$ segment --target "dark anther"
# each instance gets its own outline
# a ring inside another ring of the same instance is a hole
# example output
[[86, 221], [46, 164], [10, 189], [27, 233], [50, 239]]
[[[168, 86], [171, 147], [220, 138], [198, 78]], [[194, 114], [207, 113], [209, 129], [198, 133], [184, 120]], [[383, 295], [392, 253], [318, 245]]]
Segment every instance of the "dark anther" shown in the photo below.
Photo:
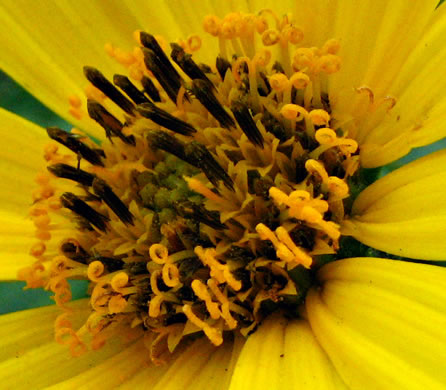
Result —
[[233, 119], [223, 107], [217, 99], [214, 94], [212, 89], [212, 85], [208, 82], [200, 79], [195, 79], [192, 83], [192, 91], [195, 96], [219, 123], [223, 127], [228, 129], [232, 127], [235, 127], [235, 123]]
[[232, 68], [230, 62], [225, 59], [221, 57], [217, 57], [216, 62], [216, 67], [220, 76], [222, 80], [224, 80], [227, 70]]
[[263, 137], [258, 128], [252, 117], [248, 108], [245, 104], [240, 101], [233, 101], [231, 105], [231, 109], [240, 127], [250, 141], [254, 144], [259, 146], [263, 148]]
[[93, 182], [93, 188], [95, 192], [113, 211], [120, 219], [120, 220], [126, 224], [133, 224], [133, 216], [126, 206], [107, 184], [103, 180], [99, 178], [95, 178]]
[[123, 110], [128, 114], [133, 115], [135, 107], [133, 103], [122, 94], [112, 83], [108, 81], [100, 71], [92, 67], [84, 66], [84, 73], [87, 79], [97, 88], [101, 91], [116, 104]]
[[155, 102], [161, 102], [161, 98], [157, 89], [151, 79], [146, 76], [143, 76], [141, 80], [142, 85], [144, 89], [144, 92]]
[[195, 141], [192, 141], [185, 146], [185, 151], [186, 161], [195, 167], [200, 168], [212, 184], [217, 185], [218, 180], [222, 180], [225, 186], [233, 191], [233, 181], [225, 171], [218, 163], [204, 145], [201, 144]]
[[291, 238], [295, 244], [310, 251], [314, 248], [316, 237], [316, 230], [309, 227], [303, 224], [299, 224], [299, 225], [289, 232]]
[[150, 34], [145, 32], [140, 32], [140, 40], [143, 46], [153, 51], [156, 56], [159, 60], [165, 70], [167, 74], [174, 76], [177, 80], [181, 80], [181, 77], [171, 63], [169, 59], [162, 49], [159, 45], [155, 37]]
[[48, 127], [47, 130], [48, 136], [52, 139], [60, 143], [89, 162], [94, 165], [104, 166], [99, 153], [95, 150], [90, 149], [87, 145], [79, 141], [78, 137], [74, 135], [55, 127]]
[[152, 120], [154, 122], [161, 126], [180, 134], [185, 135], [190, 135], [196, 132], [195, 128], [189, 124], [175, 117], [151, 103], [144, 103], [144, 104], [137, 106], [137, 110], [142, 116]]
[[204, 80], [208, 82], [213, 86], [211, 82], [197, 64], [192, 60], [192, 56], [184, 51], [184, 49], [179, 45], [175, 43], [171, 43], [172, 52], [171, 53], [171, 57], [175, 63], [177, 63], [182, 70], [192, 79], [200, 79]]
[[100, 230], [105, 232], [107, 229], [106, 222], [108, 222], [109, 218], [98, 212], [91, 207], [75, 195], [67, 192], [60, 197], [63, 207], [67, 208], [76, 214], [82, 217], [87, 220], [90, 224], [94, 226]]
[[262, 118], [261, 116], [261, 121], [267, 131], [271, 133], [282, 142], [286, 141], [289, 137], [283, 125], [270, 113], [265, 109]]
[[276, 61], [273, 65], [271, 69], [277, 73], [282, 73], [284, 74], [285, 72], [283, 67], [280, 62]]
[[76, 182], [83, 185], [87, 186], [91, 186], [94, 179], [96, 176], [80, 169], [78, 169], [67, 164], [59, 163], [60, 164], [51, 165], [46, 168], [54, 175], [58, 177], [68, 179]]
[[153, 130], [148, 133], [147, 139], [152, 146], [165, 151], [202, 170], [209, 180], [215, 185], [217, 185], [218, 180], [222, 180], [227, 188], [233, 190], [233, 183], [231, 179], [206, 148], [205, 146], [195, 141], [185, 144], [171, 135], [162, 131]]
[[185, 314], [180, 312], [181, 313], [176, 313], [165, 318], [164, 322], [164, 326], [169, 326], [169, 325], [181, 323], [182, 324], [187, 322], [189, 320], [188, 319]]
[[220, 222], [220, 214], [215, 211], [209, 211], [203, 206], [198, 205], [194, 203], [186, 201], [186, 202], [177, 203], [176, 208], [180, 216], [187, 218], [193, 219], [198, 222], [200, 222], [213, 228], [217, 230], [221, 230], [228, 228]]
[[309, 159], [302, 156], [295, 159], [295, 182], [298, 183], [302, 182], [308, 175], [308, 172], [305, 167], [306, 160]]
[[[165, 91], [171, 100], [176, 104], [177, 96], [180, 88], [182, 84], [182, 80], [181, 78], [173, 67], [166, 67], [165, 65], [155, 53], [154, 51], [149, 49], [143, 48], [144, 60], [146, 66], [153, 74], [159, 83]], [[186, 99], [188, 97], [185, 95]]]
[[62, 243], [60, 247], [62, 254], [71, 259], [84, 264], [87, 264], [90, 256], [80, 244], [75, 240], [69, 239]]
[[106, 135], [109, 139], [113, 136], [119, 137], [122, 141], [126, 143], [131, 145], [135, 145], [135, 140], [132, 135], [128, 136], [122, 133], [123, 124], [99, 103], [93, 100], [89, 99], [87, 101], [87, 109], [90, 117], [98, 123], [102, 127], [105, 129]]
[[172, 135], [164, 131], [158, 130], [152, 130], [148, 132], [147, 138], [151, 146], [162, 150], [174, 155], [184, 161], [186, 161], [185, 148], [184, 144]]
[[124, 91], [127, 95], [135, 104], [139, 104], [149, 102], [149, 100], [145, 96], [129, 79], [129, 78], [123, 75], [114, 75], [113, 79], [113, 83]]
[[94, 260], [100, 261], [104, 266], [107, 272], [111, 273], [117, 271], [122, 270], [125, 264], [126, 263], [122, 260], [117, 258], [100, 256], [96, 256], [95, 258], [94, 256]]

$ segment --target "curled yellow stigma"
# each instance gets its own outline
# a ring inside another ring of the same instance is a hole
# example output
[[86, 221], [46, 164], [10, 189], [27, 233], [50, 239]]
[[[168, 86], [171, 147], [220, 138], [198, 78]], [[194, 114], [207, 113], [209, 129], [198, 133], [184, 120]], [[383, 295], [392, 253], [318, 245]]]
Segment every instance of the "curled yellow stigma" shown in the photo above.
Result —
[[[248, 336], [264, 318], [277, 311], [295, 317], [309, 287], [302, 279], [311, 280], [322, 255], [333, 255], [339, 249], [340, 225], [344, 217], [344, 202], [350, 195], [349, 181], [358, 167], [358, 144], [338, 125], [326, 90], [327, 78], [340, 69], [339, 42], [331, 38], [320, 47], [304, 47], [305, 31], [295, 23], [291, 14], [280, 17], [269, 9], [256, 14], [234, 12], [222, 18], [210, 14], [203, 19], [204, 32], [216, 38], [220, 52], [214, 63], [197, 63], [195, 53], [203, 50], [203, 36], [189, 35], [169, 44], [163, 37], [140, 31], [134, 32], [135, 47], [121, 48], [108, 41], [104, 47], [106, 54], [120, 65], [123, 74], [105, 75], [92, 66], [85, 66], [85, 99], [73, 94], [67, 97], [67, 111], [78, 120], [88, 116], [95, 125], [104, 130], [104, 138], [99, 145], [75, 128], [70, 132], [54, 127], [46, 129], [51, 140], [42, 152], [49, 169], [38, 174], [29, 215], [34, 224], [36, 241], [29, 250], [37, 262], [19, 273], [30, 287], [43, 287], [52, 291], [57, 304], [65, 310], [55, 323], [56, 341], [69, 347], [75, 356], [84, 353], [88, 348], [99, 349], [114, 335], [142, 336], [154, 361], [159, 364], [165, 352], [171, 352], [184, 340], [204, 334], [215, 346], [221, 345], [230, 332]], [[80, 327], [73, 327], [76, 312], [70, 309], [70, 278], [88, 280], [91, 312]]]

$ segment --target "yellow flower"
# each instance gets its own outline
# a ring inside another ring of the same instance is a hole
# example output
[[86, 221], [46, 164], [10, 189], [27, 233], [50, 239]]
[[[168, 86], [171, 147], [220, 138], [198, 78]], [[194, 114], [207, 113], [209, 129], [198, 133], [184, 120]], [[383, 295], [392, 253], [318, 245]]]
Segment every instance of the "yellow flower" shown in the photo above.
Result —
[[[43, 129], [2, 110], [2, 127], [0, 213], [0, 277], [4, 280], [24, 279], [29, 286], [50, 289], [58, 305], [0, 316], [0, 388], [17, 388], [286, 389], [444, 389], [446, 385], [446, 269], [434, 265], [366, 256], [348, 235], [370, 247], [375, 257], [384, 251], [399, 258], [438, 261], [446, 254], [446, 204], [443, 197], [446, 180], [446, 151], [440, 151], [410, 163], [365, 187], [363, 169], [380, 167], [406, 155], [413, 148], [430, 144], [446, 136], [445, 60], [446, 6], [435, 9], [437, 1], [275, 1], [242, 3], [177, 1], [155, 3], [100, 1], [56, 2], [3, 1], [0, 7], [0, 66], [30, 91], [76, 127], [69, 133], [55, 128]], [[90, 298], [70, 302], [69, 278], [90, 280]], [[172, 52], [167, 42], [174, 42], [171, 63], [162, 52]]]

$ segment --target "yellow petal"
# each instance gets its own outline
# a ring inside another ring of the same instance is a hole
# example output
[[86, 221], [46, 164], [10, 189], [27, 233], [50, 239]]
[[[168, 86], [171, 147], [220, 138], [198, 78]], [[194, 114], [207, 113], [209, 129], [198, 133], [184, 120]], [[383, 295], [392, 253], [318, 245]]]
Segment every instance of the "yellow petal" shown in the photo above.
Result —
[[0, 109], [0, 135], [4, 146], [0, 148], [0, 180], [2, 184], [0, 194], [0, 279], [5, 280], [16, 279], [17, 270], [32, 263], [34, 259], [28, 255], [30, 247], [34, 241], [34, 228], [32, 223], [26, 216], [32, 202], [31, 193], [36, 186], [34, 179], [38, 169], [42, 169], [44, 164], [43, 155], [43, 146], [48, 140], [46, 133], [43, 129], [15, 115]]
[[[78, 358], [73, 358], [67, 348], [54, 342], [54, 321], [61, 312], [60, 308], [53, 306], [48, 306], [4, 315], [0, 317], [0, 332], [2, 336], [0, 342], [0, 379], [1, 387], [5, 389], [41, 389], [77, 375], [109, 358], [125, 348], [126, 346], [116, 340], [112, 340], [104, 347], [98, 351], [88, 353]], [[83, 317], [90, 311], [87, 300], [74, 302], [71, 306], [76, 309], [76, 314]]]
[[317, 338], [345, 382], [352, 389], [444, 389], [446, 385], [446, 310], [444, 303], [446, 296], [446, 272], [444, 268], [428, 265], [371, 258], [356, 258], [338, 261], [323, 267], [319, 274], [319, 278], [324, 286], [319, 290], [312, 289], [307, 298], [307, 308], [310, 324]]
[[36, 259], [29, 254], [31, 246], [37, 241], [34, 237], [34, 226], [30, 221], [11, 213], [0, 211], [0, 280], [16, 280], [18, 270], [34, 263]]
[[345, 389], [345, 387], [325, 354], [315, 339], [307, 323], [303, 321], [289, 321], [279, 316], [273, 316], [266, 320], [253, 335], [249, 336], [238, 360], [229, 390], [256, 389], [266, 389], [270, 390], [281, 389]]
[[170, 365], [167, 371], [152, 390], [177, 390], [177, 388], [195, 390], [216, 389], [227, 390], [227, 384], [232, 373], [231, 364], [230, 366], [234, 343], [226, 342], [221, 346], [217, 348], [212, 345], [207, 339], [201, 338], [193, 343], [188, 349], [181, 353], [174, 363]]
[[135, 375], [143, 372], [150, 375], [150, 379], [144, 382], [140, 382], [138, 388], [143, 388], [143, 386], [149, 386], [156, 382], [157, 375], [161, 375], [167, 369], [163, 367], [157, 367], [149, 363], [148, 352], [142, 340], [137, 340], [134, 344], [128, 347], [106, 359], [101, 362], [99, 361], [91, 368], [88, 367], [77, 375], [63, 381], [56, 383], [52, 386], [47, 388], [47, 390], [53, 389], [54, 390], [62, 389], [66, 390], [91, 389], [111, 389], [120, 385], [127, 386], [128, 382], [132, 380]]
[[188, 38], [192, 34], [201, 34], [206, 58], [206, 51], [213, 51], [214, 55], [208, 58], [215, 58], [215, 38], [202, 33], [202, 19], [208, 13], [222, 14], [231, 10], [230, 4], [208, 1], [192, 4], [179, 1], [159, 2], [155, 5], [144, 1], [107, 1], [106, 3], [83, 0], [72, 2], [45, 1], [41, 4], [24, 0], [17, 1], [7, 0], [0, 4], [0, 44], [2, 51], [0, 66], [4, 70], [31, 93], [61, 116], [78, 127], [99, 138], [103, 138], [103, 130], [88, 117], [83, 103], [81, 120], [69, 114], [70, 106], [68, 100], [71, 95], [77, 96], [81, 101], [85, 100], [84, 89], [87, 83], [82, 70], [84, 65], [94, 66], [100, 69], [107, 77], [127, 71], [105, 53], [104, 44], [111, 43], [114, 47], [131, 52], [136, 45], [133, 39], [133, 31], [138, 30], [145, 30], [155, 35], [161, 35], [169, 41]]
[[358, 136], [362, 143], [361, 154], [362, 163], [366, 167], [374, 167], [384, 165], [401, 157], [407, 153], [413, 148], [427, 145], [445, 137], [446, 133], [444, 122], [446, 115], [446, 98], [444, 92], [446, 81], [441, 70], [444, 66], [446, 59], [446, 49], [444, 45], [444, 37], [446, 33], [446, 8], [443, 4], [431, 17], [431, 23], [417, 44], [396, 78], [389, 93], [397, 98], [395, 107], [387, 113], [383, 122], [377, 126], [364, 126]]
[[[411, 51], [416, 44], [429, 20], [438, 2], [434, 0], [428, 1], [421, 0], [409, 2], [402, 0], [389, 2], [385, 0], [371, 1], [345, 1], [339, 2], [331, 18], [334, 22], [333, 37], [340, 40], [341, 48], [339, 54], [342, 60], [342, 70], [329, 79], [329, 92], [333, 105], [333, 115], [341, 120], [347, 120], [356, 116], [361, 101], [356, 89], [365, 86], [371, 89], [378, 100], [387, 94], [393, 80], [401, 69]], [[362, 129], [352, 129], [350, 136], [355, 132]], [[393, 61], [388, 61], [390, 55]]]
[[20, 117], [0, 109], [0, 134], [3, 145], [0, 149], [0, 179], [2, 184], [0, 194], [0, 203], [3, 210], [16, 213], [22, 216], [26, 214], [31, 203], [31, 192], [35, 187], [34, 178], [38, 170], [44, 166], [43, 153], [43, 145], [49, 141], [45, 131], [38, 126], [31, 123]]
[[415, 161], [387, 175], [371, 185], [362, 192], [355, 201], [352, 210], [354, 217], [350, 220], [345, 222], [344, 233], [352, 235], [357, 239], [365, 244], [390, 253], [401, 256], [421, 259], [444, 260], [446, 251], [446, 242], [443, 238], [446, 225], [446, 205], [443, 194], [446, 183], [446, 151], [439, 151]]

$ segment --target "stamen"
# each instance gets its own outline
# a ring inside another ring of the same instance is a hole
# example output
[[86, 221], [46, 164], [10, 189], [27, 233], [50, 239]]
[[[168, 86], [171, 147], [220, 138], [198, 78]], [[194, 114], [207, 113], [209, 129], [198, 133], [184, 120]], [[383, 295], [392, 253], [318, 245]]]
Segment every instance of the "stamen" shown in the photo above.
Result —
[[85, 250], [79, 243], [79, 242], [73, 239], [68, 239], [63, 242], [60, 247], [60, 251], [64, 254], [63, 255], [71, 259], [79, 262], [87, 265], [87, 260], [91, 257]]
[[217, 185], [218, 180], [222, 180], [225, 186], [230, 190], [234, 190], [234, 184], [232, 180], [222, 167], [218, 163], [211, 154], [205, 146], [195, 141], [193, 141], [185, 146], [185, 151], [186, 161], [195, 167], [200, 168], [212, 184]]
[[192, 60], [192, 55], [185, 53], [184, 49], [177, 44], [173, 43], [171, 45], [172, 48], [171, 57], [180, 67], [192, 80], [196, 79], [200, 79], [206, 81], [211, 85], [213, 84], [211, 82], [197, 64]]
[[192, 81], [192, 91], [195, 96], [211, 114], [220, 124], [223, 127], [230, 129], [231, 127], [235, 127], [235, 123], [233, 119], [227, 112], [220, 103], [215, 96], [212, 90], [212, 86], [208, 82], [198, 79]]
[[183, 307], [183, 312], [192, 323], [202, 329], [206, 335], [213, 344], [217, 346], [221, 345], [223, 342], [222, 332], [217, 329], [212, 327], [205, 322], [200, 319], [194, 314], [190, 305], [186, 304]]
[[160, 149], [172, 154], [177, 157], [184, 161], [187, 161], [185, 150], [185, 146], [183, 142], [179, 141], [176, 137], [164, 131], [158, 130], [152, 130], [148, 132], [147, 138], [151, 146], [155, 148]]
[[150, 70], [169, 97], [175, 104], [177, 95], [180, 88], [182, 84], [182, 79], [176, 71], [169, 62], [170, 66], [166, 67], [164, 63], [158, 58], [154, 51], [143, 47], [144, 60], [146, 67]]
[[188, 136], [196, 132], [196, 129], [191, 125], [177, 118], [165, 111], [159, 108], [155, 105], [151, 103], [145, 103], [138, 106], [137, 107], [138, 112], [143, 116], [151, 120], [161, 126], [180, 134]]
[[140, 40], [142, 45], [153, 52], [159, 60], [165, 70], [166, 74], [170, 75], [175, 79], [179, 81], [181, 80], [181, 77], [171, 63], [169, 59], [160, 46], [154, 36], [145, 32], [140, 32]]
[[218, 230], [225, 229], [228, 227], [220, 222], [220, 213], [207, 210], [204, 206], [200, 206], [194, 203], [190, 202], [182, 202], [176, 206], [176, 209], [181, 216], [193, 219], [206, 225]]
[[135, 107], [133, 103], [128, 99], [110, 82], [106, 79], [100, 71], [92, 67], [84, 66], [84, 73], [87, 79], [97, 88], [101, 91], [116, 104], [123, 110], [130, 115], [133, 115]]
[[73, 135], [58, 128], [54, 127], [48, 127], [47, 132], [49, 137], [54, 140], [65, 146], [92, 164], [104, 167], [100, 154], [96, 151], [90, 148], [81, 142]]
[[95, 177], [94, 175], [80, 169], [75, 168], [66, 164], [61, 163], [59, 164], [51, 165], [46, 168], [53, 174], [58, 177], [68, 179], [76, 182], [83, 185], [87, 186], [91, 186]]
[[140, 104], [150, 102], [139, 89], [130, 81], [128, 77], [121, 75], [114, 75], [113, 79], [113, 83], [120, 88], [127, 94], [130, 99], [132, 99], [135, 104]]
[[100, 104], [94, 100], [88, 99], [87, 102], [87, 109], [90, 117], [98, 123], [102, 127], [105, 129], [107, 138], [111, 138], [113, 136], [119, 137], [122, 141], [128, 144], [135, 145], [135, 140], [132, 135], [128, 136], [124, 135], [122, 131], [123, 127], [124, 127], [122, 123], [109, 112]]
[[216, 67], [221, 78], [223, 81], [225, 78], [225, 76], [228, 70], [230, 70], [231, 72], [232, 68], [230, 62], [225, 59], [224, 58], [219, 56], [216, 60]]
[[133, 221], [134, 217], [127, 207], [112, 190], [102, 179], [96, 177], [93, 181], [93, 188], [95, 192], [114, 212], [120, 219], [123, 223], [133, 225]]
[[240, 101], [233, 101], [231, 105], [231, 109], [240, 127], [245, 134], [252, 143], [259, 146], [263, 148], [263, 137], [258, 128], [251, 115], [247, 106]]
[[76, 214], [86, 219], [90, 224], [94, 226], [100, 230], [105, 232], [107, 229], [106, 223], [110, 220], [106, 215], [101, 214], [95, 210], [86, 203], [80, 199], [75, 195], [71, 193], [65, 193], [60, 197], [63, 207], [68, 208]]
[[145, 76], [143, 76], [141, 80], [142, 85], [144, 89], [144, 92], [155, 102], [161, 102], [161, 99], [158, 91], [151, 79]]

